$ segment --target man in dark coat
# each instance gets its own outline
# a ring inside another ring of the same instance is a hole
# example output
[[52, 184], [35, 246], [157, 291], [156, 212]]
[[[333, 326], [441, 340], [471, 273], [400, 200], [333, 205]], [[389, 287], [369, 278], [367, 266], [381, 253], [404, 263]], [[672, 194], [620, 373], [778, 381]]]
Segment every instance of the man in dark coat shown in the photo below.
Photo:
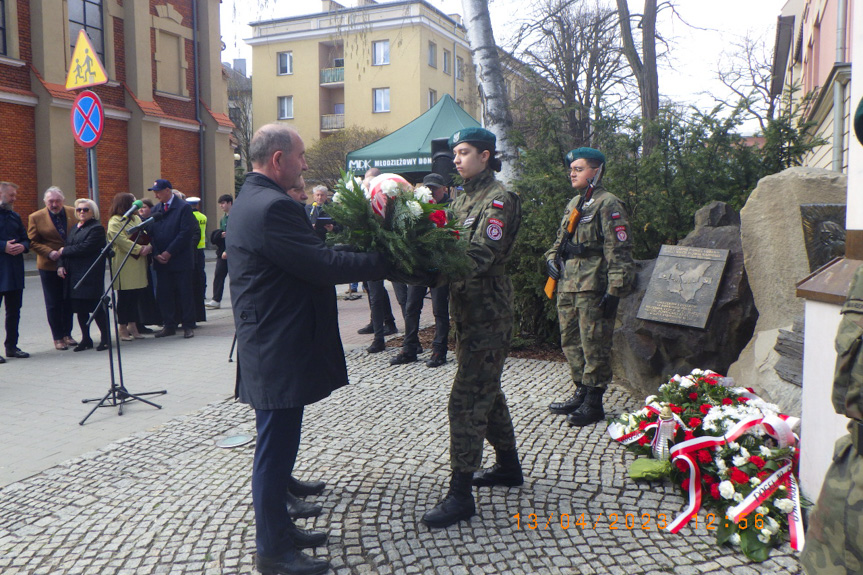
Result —
[[[17, 194], [18, 185], [10, 182], [0, 182], [0, 300], [5, 300], [5, 329], [6, 335], [5, 344], [6, 356], [18, 358], [26, 358], [30, 356], [17, 347], [19, 335], [18, 330], [24, 285], [24, 263], [22, 254], [29, 251], [30, 242], [20, 216], [12, 210]], [[6, 363], [5, 359], [0, 355], [0, 363]]]
[[194, 337], [195, 317], [195, 305], [192, 286], [194, 261], [194, 247], [198, 242], [200, 234], [200, 227], [188, 203], [173, 193], [171, 183], [164, 179], [158, 179], [150, 189], [161, 203], [153, 209], [153, 215], [161, 214], [153, 224], [150, 231], [152, 240], [154, 259], [154, 268], [157, 278], [157, 298], [163, 319], [163, 329], [155, 334], [156, 338], [174, 335], [178, 324], [177, 311], [177, 299], [182, 315], [181, 319], [185, 338]]
[[252, 480], [252, 491], [256, 522], [257, 569], [262, 573], [323, 573], [329, 569], [329, 562], [304, 555], [299, 549], [324, 544], [327, 534], [300, 530], [293, 523], [286, 508], [287, 492], [299, 445], [304, 406], [319, 401], [348, 383], [347, 370], [338, 328], [335, 285], [363, 279], [383, 279], [389, 267], [381, 255], [329, 250], [313, 230], [301, 204], [285, 192], [298, 185], [306, 166], [303, 141], [294, 130], [279, 124], [263, 125], [254, 136], [249, 150], [253, 171], [248, 173], [231, 211], [230, 233], [226, 237], [228, 259], [231, 263], [230, 284], [237, 339], [237, 393], [239, 400], [255, 408], [257, 437]]

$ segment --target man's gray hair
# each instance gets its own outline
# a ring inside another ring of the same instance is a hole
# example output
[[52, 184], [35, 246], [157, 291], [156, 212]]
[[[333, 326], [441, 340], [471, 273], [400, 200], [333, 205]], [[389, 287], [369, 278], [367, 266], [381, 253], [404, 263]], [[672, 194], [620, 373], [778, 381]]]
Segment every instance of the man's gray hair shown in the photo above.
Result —
[[43, 195], [43, 201], [47, 201], [49, 194], [58, 194], [62, 200], [65, 200], [65, 195], [59, 187], [55, 186], [50, 186], [52, 187], [47, 188]]
[[320, 185], [316, 185], [311, 192], [315, 193], [319, 191], [323, 191], [324, 193], [328, 193], [329, 190], [328, 190], [327, 186], [318, 184]]
[[0, 181], [0, 189], [8, 187], [16, 190], [20, 187], [18, 185], [12, 182], [6, 181]]
[[282, 151], [289, 154], [293, 146], [293, 136], [294, 130], [286, 126], [278, 124], [272, 123], [262, 126], [255, 134], [251, 142], [249, 152], [249, 158], [252, 164], [263, 165], [278, 151]]

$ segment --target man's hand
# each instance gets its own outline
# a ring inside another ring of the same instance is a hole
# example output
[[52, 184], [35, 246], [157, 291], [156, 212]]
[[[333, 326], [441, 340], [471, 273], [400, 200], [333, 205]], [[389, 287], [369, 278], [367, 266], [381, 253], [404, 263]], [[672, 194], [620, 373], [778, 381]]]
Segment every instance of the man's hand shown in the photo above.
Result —
[[11, 239], [6, 242], [5, 251], [8, 255], [16, 256], [24, 252], [26, 247], [17, 243], [17, 240]]
[[148, 245], [143, 246], [139, 254], [140, 257], [145, 257], [152, 252], [152, 245], [148, 244]]
[[226, 260], [227, 260], [227, 252], [222, 252], [221, 257], [221, 259]]
[[161, 252], [159, 255], [155, 256], [155, 260], [160, 263], [162, 264], [166, 264], [170, 261], [171, 257], [171, 255], [169, 252], [165, 251], [166, 252]]
[[549, 277], [553, 280], [558, 281], [561, 276], [561, 268], [559, 263], [560, 261], [558, 257], [553, 259], [547, 260], [547, 273]]
[[224, 231], [221, 232], [221, 237], [224, 238], [226, 237], [226, 232]]
[[57, 272], [58, 276], [61, 278], [65, 278], [66, 276], [66, 271], [64, 267], [58, 267]]
[[49, 255], [48, 257], [53, 261], [58, 261], [61, 255], [60, 252], [56, 250], [52, 250]]
[[602, 312], [602, 317], [605, 319], [610, 319], [615, 316], [619, 303], [619, 297], [606, 293], [602, 297], [598, 305]]

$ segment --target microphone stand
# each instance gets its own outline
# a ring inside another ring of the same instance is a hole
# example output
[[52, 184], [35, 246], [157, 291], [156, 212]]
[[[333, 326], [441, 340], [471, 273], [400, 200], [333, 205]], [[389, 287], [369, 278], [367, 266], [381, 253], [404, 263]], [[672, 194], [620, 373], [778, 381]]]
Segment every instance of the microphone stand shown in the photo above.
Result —
[[[119, 378], [119, 385], [115, 378], [113, 351], [110, 325], [107, 330], [110, 376], [111, 385], [108, 392], [100, 398], [82, 399], [82, 403], [98, 402], [93, 408], [78, 424], [83, 426], [87, 419], [100, 407], [118, 407], [118, 415], [123, 416], [123, 407], [127, 402], [140, 401], [161, 410], [161, 406], [143, 398], [143, 396], [167, 394], [166, 390], [139, 393], [135, 394], [129, 392], [124, 385], [120, 347], [120, 341], [116, 308], [116, 298], [113, 285], [130, 256], [132, 251], [137, 244], [137, 237], [114, 274], [112, 263], [108, 258], [110, 280], [108, 286], [87, 321], [88, 328], [94, 320], [101, 307], [107, 321], [109, 317], [109, 307], [114, 309], [113, 317], [114, 331], [117, 342], [117, 359]], [[118, 232], [102, 250], [97, 258], [72, 290], [76, 289], [93, 270], [100, 260], [105, 259], [113, 254], [112, 247], [119, 235], [124, 232], [131, 219], [126, 218], [122, 228]]]

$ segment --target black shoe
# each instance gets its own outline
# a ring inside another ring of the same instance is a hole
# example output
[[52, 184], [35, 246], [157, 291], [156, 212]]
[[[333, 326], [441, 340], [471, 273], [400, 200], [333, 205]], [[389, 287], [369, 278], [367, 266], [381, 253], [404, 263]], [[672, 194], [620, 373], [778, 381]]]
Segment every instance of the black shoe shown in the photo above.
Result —
[[325, 532], [301, 529], [292, 524], [285, 532], [293, 544], [299, 549], [306, 549], [325, 545], [329, 534]]
[[0, 356], [0, 364], [2, 364], [6, 363], [6, 359], [4, 357]]
[[583, 385], [577, 384], [576, 391], [573, 396], [561, 402], [554, 402], [549, 405], [549, 411], [556, 414], [568, 415], [576, 411], [582, 404], [589, 388]]
[[263, 575], [317, 575], [325, 573], [330, 570], [330, 565], [328, 561], [313, 558], [296, 549], [288, 554], [278, 559], [269, 559], [256, 555], [256, 568]]
[[448, 493], [444, 499], [432, 509], [424, 514], [422, 518], [423, 523], [432, 528], [444, 528], [463, 520], [469, 519], [476, 514], [475, 504], [471, 489], [473, 473], [467, 472], [453, 472]]
[[317, 495], [323, 492], [326, 486], [325, 481], [309, 481], [307, 482], [298, 480], [290, 475], [288, 483], [288, 489], [293, 496], [297, 497], [301, 497]]
[[386, 348], [385, 342], [378, 340], [376, 340], [365, 350], [369, 353], [378, 353], [384, 351]]
[[414, 354], [408, 354], [404, 352], [400, 352], [397, 356], [393, 357], [390, 361], [390, 365], [401, 365], [418, 361], [417, 360], [417, 356]]
[[92, 340], [87, 340], [85, 341], [81, 341], [73, 350], [74, 352], [78, 352], [94, 348]]
[[358, 332], [356, 333], [365, 335], [368, 334], [372, 334], [374, 333], [374, 329], [372, 323], [370, 323], [356, 331]]
[[320, 515], [322, 511], [322, 507], [319, 505], [307, 502], [296, 497], [289, 491], [287, 494], [286, 502], [288, 513], [292, 519], [310, 518]]
[[442, 366], [446, 364], [446, 355], [433, 352], [431, 358], [425, 362], [426, 367], [434, 368]]
[[184, 333], [183, 337], [186, 339], [189, 339], [194, 337], [194, 333], [193, 329], [187, 328], [188, 329], [184, 329]]
[[176, 335], [176, 329], [172, 328], [163, 327], [162, 329], [155, 333], [155, 338], [161, 338]]
[[602, 388], [588, 388], [587, 394], [581, 406], [567, 417], [566, 421], [571, 426], [582, 427], [602, 421], [605, 417], [605, 413], [602, 404], [602, 396], [605, 390]]
[[103, 351], [107, 350], [109, 346], [108, 345], [106, 342], [100, 342], [100, 343], [96, 348], [97, 351]]
[[6, 349], [6, 353], [7, 357], [17, 358], [22, 359], [30, 357], [30, 354], [22, 351], [22, 350], [16, 347], [11, 349]]
[[399, 332], [394, 322], [385, 322], [383, 334], [385, 336], [393, 335]]
[[522, 470], [517, 454], [516, 450], [496, 452], [496, 462], [494, 466], [488, 469], [481, 471], [473, 480], [473, 485], [479, 487], [483, 487], [499, 485], [510, 487], [514, 487], [522, 485], [524, 481]]

